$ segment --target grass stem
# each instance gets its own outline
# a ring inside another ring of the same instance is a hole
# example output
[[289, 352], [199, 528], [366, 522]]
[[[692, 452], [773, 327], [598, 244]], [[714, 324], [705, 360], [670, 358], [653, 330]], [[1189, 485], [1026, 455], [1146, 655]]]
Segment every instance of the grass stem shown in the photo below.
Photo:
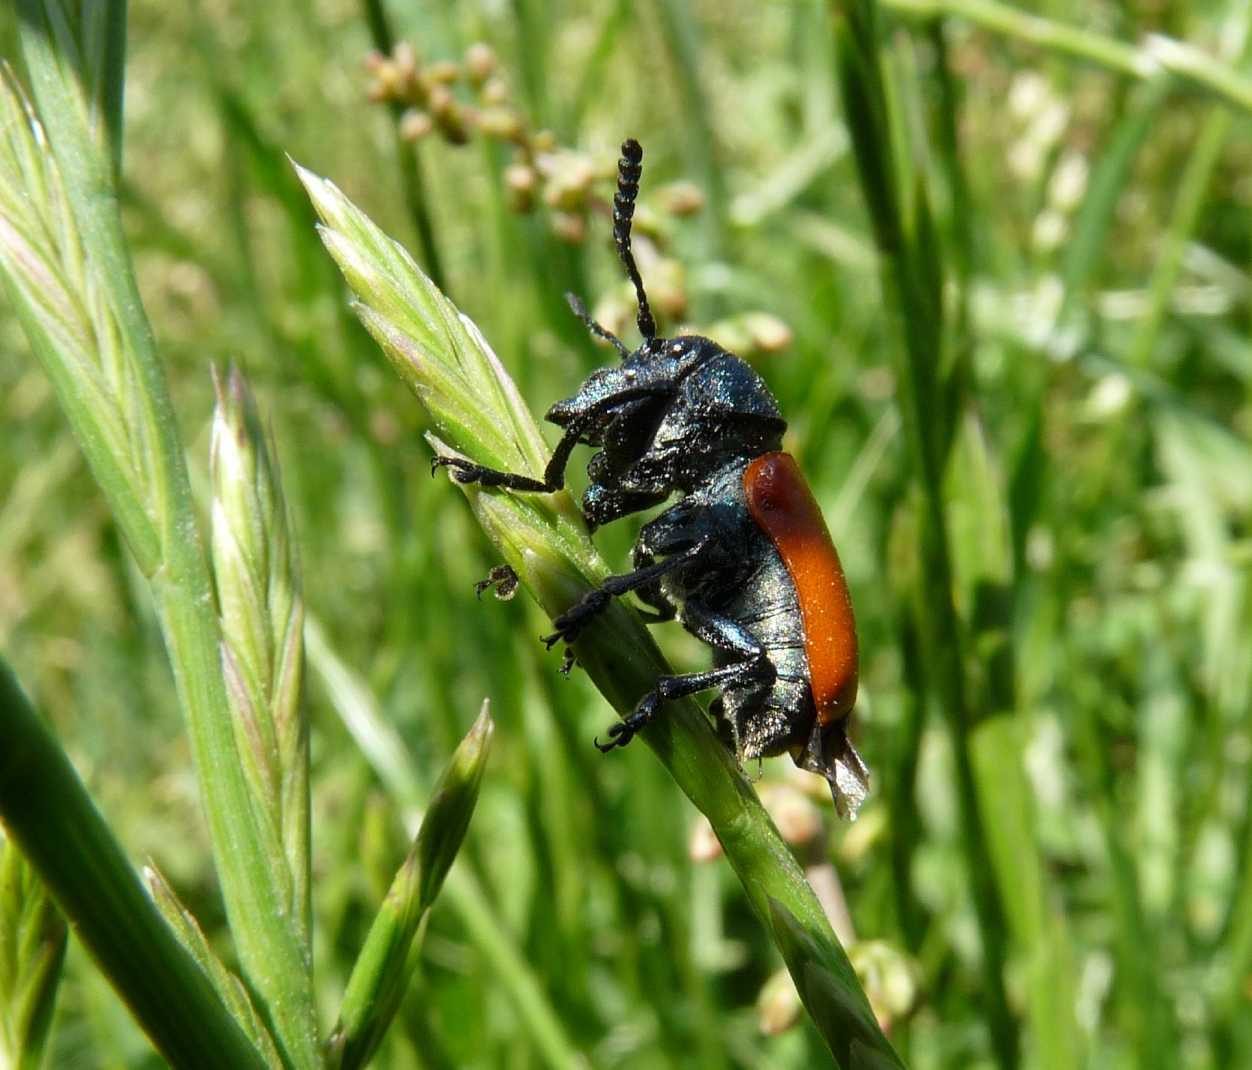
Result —
[[897, 338], [898, 377], [913, 464], [922, 494], [918, 531], [922, 596], [917, 621], [927, 668], [952, 737], [965, 864], [981, 936], [988, 1027], [998, 1062], [1008, 1070], [1018, 1064], [1018, 1028], [1008, 1004], [1004, 975], [1007, 954], [1005, 912], [994, 878], [971, 744], [979, 716], [971, 702], [964, 661], [963, 627], [954, 602], [954, 579], [943, 484], [952, 413], [944, 411], [946, 398], [939, 376], [942, 363], [942, 274], [923, 183], [918, 177], [911, 205], [903, 200], [879, 53], [874, 0], [834, 2], [839, 80], [861, 183], [882, 259], [881, 287]]
[[1114, 73], [1139, 81], [1151, 81], [1161, 77], [1173, 78], [1179, 86], [1209, 95], [1234, 110], [1252, 113], [1252, 81], [1216, 57], [1186, 43], [1160, 34], [1149, 34], [1136, 46], [1108, 36], [1037, 15], [994, 0], [882, 0], [883, 8], [901, 16], [927, 18], [954, 16], [994, 33], [1102, 67]]
[[[143, 468], [150, 481], [145, 488], [114, 480], [103, 484], [121, 522], [146, 515], [156, 540], [155, 557], [139, 556], [156, 604], [189, 732], [227, 911], [244, 971], [257, 992], [287, 1058], [299, 1070], [311, 1070], [317, 1063], [316, 1019], [305, 954], [290, 926], [274, 922], [287, 916], [269, 868], [261, 832], [240, 767], [219, 659], [220, 637], [208, 567], [194, 509], [182, 443], [159, 356], [138, 289], [120, 216], [112, 153], [100, 141], [91, 115], [99, 106], [101, 59], [83, 50], [90, 41], [77, 40], [62, 0], [23, 0], [19, 6], [21, 42], [50, 148], [94, 286], [103, 294], [118, 334], [117, 342], [132, 379], [125, 404], [131, 431], [142, 440]], [[62, 405], [83, 440], [99, 435], [69, 373], [66, 350], [27, 317], [28, 332], [61, 394]], [[148, 547], [148, 532], [127, 530], [132, 545]], [[106, 17], [125, 20], [125, 4], [111, 3]], [[87, 446], [88, 457], [108, 453], [107, 447]], [[97, 335], [93, 343], [108, 349], [109, 338]], [[106, 70], [120, 78], [120, 63]]]
[[56, 740], [28, 702], [7, 664], [0, 660], [0, 718], [4, 726], [4, 746], [0, 751], [0, 818], [49, 889], [81, 940], [162, 1054], [176, 1069], [267, 1070], [264, 1063], [218, 998], [206, 976], [188, 955], [155, 907]]
[[[440, 289], [446, 290], [447, 283], [433, 221], [428, 202], [427, 186], [421, 160], [415, 145], [401, 136], [400, 123], [404, 108], [399, 102], [392, 102], [389, 106], [392, 116], [395, 135], [396, 152], [403, 198], [413, 222], [424, 267], [427, 273]], [[389, 18], [382, 0], [363, 0], [367, 22], [375, 49], [385, 55], [391, 54], [396, 42]]]

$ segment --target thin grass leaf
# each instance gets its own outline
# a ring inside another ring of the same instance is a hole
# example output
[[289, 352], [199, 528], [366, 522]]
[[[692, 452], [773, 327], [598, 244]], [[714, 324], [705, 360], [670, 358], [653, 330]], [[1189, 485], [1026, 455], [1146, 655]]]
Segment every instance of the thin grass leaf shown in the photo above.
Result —
[[1170, 300], [1181, 272], [1185, 249], [1195, 230], [1208, 188], [1220, 159], [1234, 120], [1229, 110], [1216, 110], [1205, 120], [1181, 175], [1173, 212], [1149, 284], [1150, 303], [1147, 313], [1141, 320], [1132, 338], [1127, 355], [1127, 362], [1139, 368], [1151, 364], [1168, 312]]
[[[446, 282], [440, 250], [428, 201], [427, 188], [422, 162], [415, 144], [403, 136], [399, 125], [405, 108], [400, 102], [393, 101], [389, 104], [395, 129], [396, 154], [404, 200], [413, 221], [426, 272], [438, 288], [445, 289]], [[390, 55], [397, 44], [383, 0], [362, 0], [374, 48], [381, 54]]]
[[862, 1067], [868, 1070], [889, 1070], [903, 1065], [891, 1050], [882, 1046], [879, 1027], [871, 1012], [857, 1000], [849, 1000], [849, 992], [860, 992], [860, 985], [847, 958], [830, 959], [825, 948], [813, 940], [810, 932], [779, 902], [771, 899], [769, 903], [774, 937], [791, 974], [803, 1004], [831, 1047], [837, 1065], [841, 1067]]
[[328, 695], [331, 704], [365, 758], [396, 801], [406, 808], [418, 806], [418, 776], [408, 749], [394, 726], [388, 721], [364, 682], [342, 659], [331, 644], [320, 621], [310, 613], [305, 616], [305, 636], [310, 666]]
[[327, 1066], [350, 1070], [367, 1065], [387, 1031], [415, 970], [422, 927], [467, 832], [484, 772], [494, 726], [485, 700], [478, 718], [457, 749], [440, 778], [412, 848], [391, 885], [350, 976], [338, 1022], [328, 1042]]
[[1161, 933], [1148, 925], [1128, 829], [1121, 813], [1104, 718], [1108, 700], [1087, 677], [1075, 690], [1076, 741], [1088, 786], [1099, 822], [1111, 891], [1117, 957], [1125, 982], [1118, 999], [1119, 1018], [1142, 1066], [1164, 1070], [1175, 1063], [1177, 1023], [1161, 986], [1157, 967]]
[[[262, 830], [253, 811], [236, 749], [220, 664], [219, 636], [208, 569], [198, 529], [177, 423], [152, 335], [138, 290], [118, 209], [115, 161], [101, 132], [113, 98], [121, 94], [118, 48], [82, 47], [124, 33], [124, 4], [107, 3], [107, 34], [93, 20], [80, 27], [74, 20], [84, 9], [61, 0], [23, 0], [19, 6], [21, 41], [43, 127], [24, 117], [23, 158], [41, 163], [17, 174], [35, 213], [60, 225], [34, 246], [46, 264], [69, 259], [80, 282], [70, 293], [84, 295], [96, 331], [76, 350], [73, 336], [49, 328], [28, 288], [13, 282], [20, 274], [11, 255], [5, 263], [6, 287], [143, 572], [149, 580], [188, 727], [226, 906], [243, 969], [287, 1059], [300, 1070], [312, 1070], [317, 1060], [317, 1025], [306, 957], [290, 926], [273, 924], [284, 912], [284, 897], [274, 885]], [[75, 374], [90, 363], [93, 349], [97, 366], [125, 368], [128, 378], [92, 378]], [[132, 472], [118, 457], [129, 442], [141, 460]], [[102, 422], [105, 413], [120, 413], [116, 420], [130, 437]], [[23, 110], [12, 98], [4, 106], [11, 115]], [[93, 384], [92, 394], [82, 394], [83, 383]]]
[[1167, 99], [1169, 86], [1164, 80], [1157, 80], [1140, 89], [1125, 114], [1115, 125], [1093, 174], [1075, 225], [1073, 237], [1068, 244], [1062, 268], [1062, 279], [1065, 290], [1064, 300], [1057, 318], [1062, 327], [1069, 325], [1070, 316], [1079, 306], [1079, 299], [1104, 260], [1118, 202], [1137, 154], [1154, 127]]
[[24, 860], [16, 842], [0, 833], [0, 1064], [11, 1070], [40, 1070], [48, 1037], [67, 944], [67, 926], [32, 868]]
[[984, 810], [998, 814], [996, 822], [988, 822], [989, 848], [1017, 946], [1022, 947], [1026, 965], [1024, 973], [1029, 1018], [1034, 1031], [1038, 1066], [1062, 1070], [1083, 1064], [1081, 1036], [1075, 1014], [1076, 981], [1074, 957], [1065, 917], [1054, 909], [1039, 852], [1035, 847], [1034, 801], [1019, 758], [1023, 751], [1021, 722], [1009, 714], [984, 719], [973, 733], [972, 748]]
[[998, 1063], [1013, 1069], [1020, 1059], [1018, 1026], [1009, 1006], [1004, 977], [1007, 937], [1003, 902], [992, 873], [986, 825], [972, 754], [972, 735], [982, 711], [976, 708], [965, 662], [966, 635], [955, 603], [953, 561], [943, 480], [958, 412], [944, 408], [949, 396], [943, 381], [942, 268], [921, 173], [911, 188], [912, 204], [906, 204], [897, 177], [900, 173], [880, 59], [875, 0], [831, 0], [835, 24], [837, 73], [862, 188], [882, 259], [881, 285], [895, 338], [904, 425], [923, 504], [917, 512], [920, 561], [917, 622], [927, 681], [931, 679], [952, 737], [965, 867], [979, 926], [989, 1033]]
[[[442, 896], [465, 928], [469, 941], [476, 947], [511, 1002], [524, 1030], [530, 1035], [546, 1062], [558, 1070], [583, 1070], [586, 1063], [575, 1048], [534, 971], [522, 957], [511, 934], [502, 926], [502, 919], [471, 870], [461, 866], [448, 874]], [[415, 771], [394, 729], [385, 719], [378, 701], [364, 682], [337, 654], [312, 615], [306, 618], [306, 638], [311, 668], [326, 690], [332, 705], [377, 775], [403, 809], [404, 825], [412, 831], [420, 827], [422, 816], [416, 805], [424, 796]]]
[[[460, 450], [478, 461], [514, 471], [539, 473], [547, 457], [543, 441], [512, 383], [476, 328], [433, 287], [398, 245], [386, 237], [329, 182], [301, 169], [299, 173], [324, 224], [324, 239], [361, 304], [358, 311], [449, 443], [434, 440], [439, 450]], [[797, 863], [726, 748], [719, 743], [706, 716], [695, 702], [674, 702], [642, 737], [661, 759], [684, 792], [709, 819], [757, 914], [772, 930], [770, 898], [780, 902], [806, 931], [810, 946], [824, 948], [824, 957], [809, 963], [809, 969], [827, 972], [831, 962], [847, 963], [826, 916]], [[489, 539], [547, 613], [555, 618], [607, 572], [567, 494], [519, 496], [461, 487]], [[660, 675], [670, 671], [637, 615], [616, 603], [573, 646], [578, 661], [619, 714], [626, 715]], [[868, 1004], [849, 967], [830, 977], [848, 1007], [859, 1008], [872, 1023]], [[833, 1050], [840, 1042], [837, 1029], [855, 1027], [851, 1020], [822, 1023], [837, 1031], [825, 1035]], [[887, 1040], [874, 1028], [879, 1058], [897, 1059]]]
[[176, 1068], [219, 1068], [223, 1070], [269, 1070], [218, 997], [205, 974], [184, 949], [153, 904], [57, 742], [33, 710], [5, 662], [0, 659], [0, 722], [4, 727], [4, 746], [0, 748], [0, 816], [8, 833], [46, 885], [75, 932], [162, 1055]]
[[984, 427], [971, 411], [964, 412], [948, 475], [949, 522], [956, 575], [969, 610], [971, 647], [977, 669], [974, 678], [980, 708], [992, 712], [973, 728], [969, 743], [988, 842], [988, 853], [1015, 948], [1020, 950], [1028, 1012], [1040, 1065], [1061, 1070], [1081, 1064], [1081, 1038], [1075, 1013], [1075, 965], [1064, 917], [1052, 907], [1055, 897], [1036, 843], [1033, 799], [1024, 769], [1025, 721], [1018, 712], [1013, 636], [1016, 583], [1010, 512]]
[[686, 135], [683, 141], [686, 152], [689, 172], [697, 176], [700, 187], [708, 197], [708, 209], [704, 216], [704, 228], [709, 251], [715, 258], [724, 256], [730, 236], [727, 224], [729, 199], [726, 191], [725, 170], [718, 156], [717, 138], [707, 89], [704, 83], [704, 65], [701, 61], [702, 28], [695, 9], [680, 0], [653, 0], [657, 26], [666, 47], [673, 78], [680, 90]]
[[246, 989], [237, 976], [227, 969], [210, 946], [196, 918], [182, 903], [161, 873], [151, 864], [143, 869], [143, 878], [151, 897], [178, 939], [211, 982], [223, 1004], [230, 1012], [270, 1070], [282, 1070], [282, 1062], [268, 1030], [255, 1009]]
[[1252, 111], [1252, 81], [1224, 61], [1187, 43], [1159, 34], [1147, 34], [1138, 46], [1081, 27], [1073, 26], [994, 0], [883, 0], [882, 7], [897, 14], [928, 19], [944, 16], [954, 16], [1001, 35], [1032, 44], [1058, 54], [1090, 62], [1124, 76], [1143, 81], [1161, 80], [1163, 75], [1188, 88], [1209, 95], [1226, 106], [1246, 113]]

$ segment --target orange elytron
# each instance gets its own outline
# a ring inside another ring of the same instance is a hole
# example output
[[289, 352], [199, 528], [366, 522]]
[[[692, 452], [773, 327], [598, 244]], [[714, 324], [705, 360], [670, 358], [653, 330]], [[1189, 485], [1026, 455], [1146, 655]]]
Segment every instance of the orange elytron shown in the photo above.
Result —
[[774, 543], [795, 586], [804, 623], [805, 652], [809, 663], [810, 685], [819, 721], [824, 726], [847, 717], [855, 704], [858, 675], [858, 654], [853, 607], [840, 561], [819, 507], [795, 460], [787, 453], [773, 452], [754, 459], [744, 471], [743, 484], [751, 516]]

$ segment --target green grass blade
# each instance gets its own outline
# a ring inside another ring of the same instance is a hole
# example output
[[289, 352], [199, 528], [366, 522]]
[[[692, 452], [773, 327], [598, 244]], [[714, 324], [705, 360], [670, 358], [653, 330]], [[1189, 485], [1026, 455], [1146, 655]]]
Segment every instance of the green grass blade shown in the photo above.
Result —
[[1158, 68], [1149, 55], [1133, 46], [1101, 34], [1065, 24], [995, 0], [883, 0], [882, 8], [899, 14], [929, 18], [946, 15], [964, 19], [990, 31], [1074, 58], [1094, 63], [1129, 77], [1148, 78], [1154, 75]]
[[1079, 306], [1084, 289], [1090, 284], [1098, 267], [1103, 263], [1118, 201], [1125, 187], [1130, 169], [1141, 146], [1153, 129], [1167, 98], [1169, 88], [1165, 80], [1158, 80], [1141, 89], [1131, 102], [1126, 114], [1116, 123], [1092, 176], [1089, 188], [1076, 221], [1072, 238], [1068, 244], [1062, 268], [1065, 299], [1057, 320], [1064, 326], [1070, 313]]
[[249, 1040], [271, 1070], [282, 1070], [283, 1065], [268, 1029], [257, 1013], [249, 995], [239, 978], [226, 967], [210, 945], [196, 918], [180, 900], [163, 876], [151, 865], [143, 870], [143, 877], [153, 901], [181, 943], [210, 981], [223, 1004], [244, 1031]]
[[1040, 857], [1035, 844], [1033, 797], [1018, 757], [1023, 753], [1022, 722], [1008, 713], [983, 720], [972, 735], [972, 748], [983, 809], [998, 816], [996, 821], [988, 822], [989, 848], [1016, 943], [1023, 948], [1029, 1020], [1034, 1031], [1038, 1066], [1058, 1070], [1082, 1065], [1080, 1036], [1075, 1015], [1075, 965], [1064, 917], [1054, 910]]
[[1169, 311], [1169, 302], [1181, 271], [1183, 255], [1196, 227], [1208, 188], [1231, 130], [1233, 118], [1228, 110], [1213, 112], [1205, 121], [1180, 178], [1174, 209], [1149, 285], [1149, 308], [1132, 337], [1126, 360], [1135, 367], [1144, 367], [1150, 364]]
[[[460, 866], [447, 875], [443, 896], [508, 996], [521, 1023], [549, 1065], [560, 1070], [581, 1070], [586, 1064], [573, 1045], [538, 977], [521, 955], [511, 934], [502, 925], [500, 915], [488, 898], [480, 882], [469, 869]], [[421, 821], [417, 803], [424, 795], [402, 741], [383, 715], [378, 702], [361, 678], [337, 655], [314, 618], [306, 618], [306, 634], [311, 669], [320, 679], [335, 710], [393, 799], [403, 807], [406, 827], [414, 828]]]
[[355, 1070], [369, 1062], [390, 1025], [413, 974], [417, 950], [415, 942], [465, 836], [475, 806], [494, 727], [485, 701], [480, 715], [442, 773], [410, 853], [397, 874], [378, 913], [350, 976], [337, 1024], [328, 1042], [328, 1065], [345, 1070]]
[[218, 998], [206, 976], [184, 950], [151, 901], [59, 745], [31, 707], [7, 665], [0, 660], [0, 719], [5, 739], [0, 751], [0, 814], [7, 830], [45, 883], [81, 940], [157, 1047], [174, 1067], [210, 1070], [268, 1070]]
[[1004, 977], [1007, 935], [1003, 903], [993, 877], [986, 826], [971, 750], [972, 736], [981, 712], [974, 707], [964, 659], [965, 631], [955, 605], [953, 555], [949, 541], [944, 471], [957, 412], [946, 410], [940, 375], [943, 364], [941, 265], [921, 175], [913, 186], [913, 206], [904, 205], [879, 54], [876, 6], [872, 0], [834, 2], [837, 70], [860, 180], [882, 258], [882, 286], [897, 344], [897, 365], [913, 467], [924, 498], [918, 514], [921, 595], [918, 601], [918, 626], [927, 679], [932, 678], [952, 738], [965, 865], [980, 931], [989, 1031], [996, 1056], [1002, 1067], [1014, 1068], [1019, 1060], [1017, 1023], [1009, 1008]]
[[814, 939], [811, 931], [797, 920], [784, 905], [771, 899], [769, 903], [774, 938], [784, 958], [804, 1005], [829, 1044], [838, 1067], [856, 1067], [868, 1070], [889, 1070], [903, 1065], [890, 1048], [884, 1049], [877, 1023], [871, 1018], [867, 1020], [855, 1003], [848, 1000], [849, 992], [859, 990], [859, 983], [846, 958], [832, 959], [828, 954], [828, 949]]
[[40, 1070], [47, 1042], [61, 976], [67, 940], [66, 922], [53, 904], [46, 889], [22, 855], [16, 842], [0, 833], [0, 1064], [11, 1070]]
[[1252, 111], [1252, 80], [1221, 59], [1190, 44], [1159, 34], [1149, 34], [1136, 46], [1085, 28], [1073, 26], [994, 0], [883, 0], [883, 7], [898, 14], [929, 19], [945, 15], [963, 19], [989, 31], [1063, 55], [1096, 64], [1118, 74], [1141, 81], [1172, 80], [1179, 85], [1210, 96], [1230, 108], [1247, 113]]
[[[422, 163], [416, 145], [401, 135], [400, 122], [404, 109], [397, 101], [389, 104], [395, 129], [395, 147], [404, 201], [413, 221], [424, 265], [429, 276], [441, 290], [446, 288], [446, 279], [432, 215], [428, 204], [427, 189]], [[391, 54], [396, 42], [383, 0], [363, 0], [366, 17], [375, 49], [384, 55]]]
[[668, 61], [681, 95], [684, 126], [688, 136], [684, 139], [689, 173], [699, 176], [698, 183], [709, 199], [703, 225], [709, 252], [715, 257], [724, 256], [728, 243], [728, 202], [724, 170], [718, 155], [718, 148], [708, 90], [704, 83], [704, 66], [701, 62], [702, 29], [696, 8], [680, 0], [653, 0], [658, 26], [669, 54]]

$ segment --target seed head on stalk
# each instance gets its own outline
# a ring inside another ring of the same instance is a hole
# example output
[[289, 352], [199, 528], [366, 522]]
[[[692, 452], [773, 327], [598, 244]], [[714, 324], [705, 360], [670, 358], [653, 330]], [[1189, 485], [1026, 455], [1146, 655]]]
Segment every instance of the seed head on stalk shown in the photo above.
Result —
[[292, 915], [302, 923], [307, 948], [309, 931], [309, 829], [308, 728], [301, 701], [304, 614], [298, 563], [271, 437], [263, 428], [253, 396], [241, 372], [233, 366], [225, 377], [213, 374], [217, 398], [211, 437], [212, 531], [211, 548], [222, 632], [221, 658], [241, 759], [259, 818], [272, 834], [271, 859], [280, 886], [288, 891]]

